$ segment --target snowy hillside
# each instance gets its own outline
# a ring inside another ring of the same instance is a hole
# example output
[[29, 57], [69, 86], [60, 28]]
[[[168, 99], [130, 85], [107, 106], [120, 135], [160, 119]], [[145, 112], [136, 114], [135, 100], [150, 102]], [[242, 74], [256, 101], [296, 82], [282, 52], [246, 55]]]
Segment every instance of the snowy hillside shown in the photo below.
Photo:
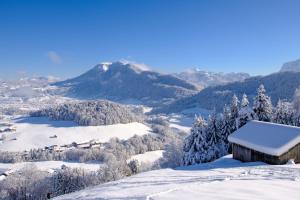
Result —
[[131, 157], [128, 161], [135, 160], [136, 160], [141, 163], [149, 163], [151, 164], [163, 157], [163, 150], [158, 150], [156, 151], [150, 151], [143, 154], [138, 154]]
[[117, 137], [121, 139], [127, 139], [135, 135], [142, 135], [150, 133], [151, 129], [145, 125], [140, 123], [135, 122], [126, 124], [119, 124], [103, 126], [78, 126], [76, 123], [68, 121], [52, 121], [46, 118], [41, 118], [35, 117], [33, 118], [24, 117], [13, 120], [13, 127], [17, 130], [6, 134], [5, 140], [0, 142], [0, 151], [20, 151], [29, 150], [33, 148], [44, 148], [45, 146], [58, 145], [63, 145], [70, 144], [73, 142], [81, 143], [83, 142], [87, 142], [91, 140], [97, 140], [101, 142], [107, 142], [110, 138]]
[[73, 97], [85, 99], [106, 98], [106, 99], [122, 101], [129, 99], [138, 100], [142, 102], [152, 103], [157, 101], [162, 102], [176, 99], [193, 94], [197, 91], [195, 86], [171, 75], [166, 75], [155, 72], [135, 64], [120, 62], [115, 62], [113, 63], [105, 63], [97, 65], [93, 68], [85, 73], [75, 78], [60, 82], [55, 83], [54, 85], [68, 90], [67, 95]]
[[48, 117], [53, 120], [60, 120], [73, 121], [80, 125], [85, 126], [108, 125], [116, 124], [120, 123], [141, 122], [143, 118], [143, 114], [142, 111], [134, 113], [129, 107], [120, 104], [105, 100], [98, 100], [96, 101], [84, 101], [72, 103], [67, 103], [34, 112], [31, 113], [31, 116], [38, 117]]
[[300, 72], [300, 59], [297, 60], [288, 62], [283, 64], [280, 70], [280, 72], [285, 72], [289, 71], [292, 72]]
[[150, 200], [159, 199], [159, 200], [166, 199], [187, 199], [191, 200], [200, 198], [205, 200], [218, 199], [239, 199], [237, 200], [250, 199], [272, 200], [276, 199], [280, 200], [285, 199], [298, 199], [300, 194], [300, 165], [295, 165], [273, 166], [260, 163], [242, 163], [231, 158], [231, 156], [226, 156], [216, 161], [206, 164], [202, 164], [174, 169], [165, 169], [147, 172], [121, 180], [101, 185], [56, 198], [57, 199], [119, 199], [146, 199]]
[[197, 68], [193, 69], [190, 69], [175, 75], [182, 79], [197, 85], [202, 88], [205, 88], [209, 86], [223, 85], [229, 83], [238, 81], [242, 81], [250, 77], [250, 75], [246, 73], [221, 73], [203, 71]]
[[291, 101], [293, 97], [295, 91], [300, 85], [300, 72], [284, 72], [280, 73], [276, 73], [266, 76], [262, 76], [252, 77], [241, 82], [235, 82], [220, 86], [210, 87], [204, 89], [197, 94], [193, 96], [184, 98], [174, 102], [171, 104], [157, 111], [169, 113], [172, 112], [177, 112], [182, 111], [188, 109], [200, 108], [204, 109], [211, 110], [215, 108], [219, 111], [223, 108], [224, 104], [228, 105], [231, 100], [233, 95], [236, 94], [240, 100], [244, 92], [248, 96], [251, 104], [256, 91], [260, 84], [264, 85], [267, 91], [267, 93], [271, 98], [273, 104], [276, 105], [279, 99], [283, 99]]

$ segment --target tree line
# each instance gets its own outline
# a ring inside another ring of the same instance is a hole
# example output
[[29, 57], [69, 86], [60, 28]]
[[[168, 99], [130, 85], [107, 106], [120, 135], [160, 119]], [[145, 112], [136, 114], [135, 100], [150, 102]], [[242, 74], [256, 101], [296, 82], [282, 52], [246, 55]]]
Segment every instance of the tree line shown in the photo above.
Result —
[[137, 112], [137, 110], [134, 111], [126, 106], [120, 104], [105, 100], [98, 100], [96, 101], [87, 101], [72, 103], [67, 103], [49, 108], [33, 112], [30, 115], [33, 117], [47, 117], [53, 120], [58, 120], [75, 121], [78, 125], [87, 126], [109, 125], [113, 124], [122, 123], [139, 122], [143, 120], [143, 115], [141, 112]]
[[182, 165], [190, 165], [212, 161], [231, 152], [231, 146], [228, 141], [228, 136], [239, 128], [245, 125], [249, 121], [256, 120], [296, 126], [300, 126], [300, 88], [295, 91], [294, 100], [290, 102], [283, 100], [279, 100], [276, 107], [273, 107], [270, 97], [266, 93], [265, 87], [261, 84], [257, 90], [257, 95], [254, 97], [253, 106], [250, 106], [248, 98], [246, 94], [244, 94], [240, 102], [236, 95], [233, 95], [232, 100], [230, 105], [224, 105], [223, 112], [218, 114], [214, 112], [206, 119], [200, 116], [196, 117], [192, 127], [190, 135], [184, 140], [183, 148]]

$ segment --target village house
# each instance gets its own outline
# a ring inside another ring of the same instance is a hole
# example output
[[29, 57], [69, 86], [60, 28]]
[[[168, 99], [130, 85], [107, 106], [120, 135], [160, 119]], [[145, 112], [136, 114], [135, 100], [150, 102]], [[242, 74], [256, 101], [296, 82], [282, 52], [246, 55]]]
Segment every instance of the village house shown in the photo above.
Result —
[[300, 163], [300, 128], [292, 126], [277, 124], [273, 123], [256, 121], [255, 120], [248, 123], [229, 136], [228, 139], [232, 144], [232, 148], [233, 158], [245, 162], [249, 162], [260, 161], [271, 164], [286, 164], [289, 160], [293, 159], [295, 163]]
[[90, 149], [91, 147], [91, 146], [90, 142], [85, 142], [83, 143], [78, 143], [76, 147], [78, 148], [85, 149]]

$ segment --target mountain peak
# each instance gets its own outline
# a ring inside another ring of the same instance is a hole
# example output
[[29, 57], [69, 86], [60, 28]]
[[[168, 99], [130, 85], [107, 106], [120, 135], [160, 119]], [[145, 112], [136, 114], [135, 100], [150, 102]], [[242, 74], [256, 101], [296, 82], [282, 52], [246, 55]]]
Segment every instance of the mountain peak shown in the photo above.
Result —
[[112, 68], [116, 70], [120, 70], [125, 69], [125, 68], [130, 69], [136, 72], [136, 73], [140, 73], [144, 71], [151, 71], [151, 70], [147, 65], [140, 63], [138, 63], [133, 61], [123, 60], [119, 60], [121, 61], [107, 62], [103, 62], [99, 64], [97, 64], [94, 68], [95, 70], [99, 70], [101, 72], [105, 72]]
[[64, 87], [66, 94], [72, 97], [77, 97], [83, 99], [93, 99], [104, 98], [112, 100], [121, 100], [132, 99], [147, 103], [155, 103], [159, 100], [164, 99], [165, 102], [170, 101], [187, 96], [195, 94], [197, 90], [196, 86], [172, 75], [165, 75], [150, 70], [146, 65], [122, 60], [123, 61], [111, 62], [113, 63], [108, 62], [102, 63], [97, 65], [90, 70], [77, 77], [60, 82], [55, 83], [55, 86]]
[[292, 61], [291, 61], [283, 64], [280, 70], [280, 72], [289, 72], [287, 71], [296, 72], [300, 72], [300, 59]]

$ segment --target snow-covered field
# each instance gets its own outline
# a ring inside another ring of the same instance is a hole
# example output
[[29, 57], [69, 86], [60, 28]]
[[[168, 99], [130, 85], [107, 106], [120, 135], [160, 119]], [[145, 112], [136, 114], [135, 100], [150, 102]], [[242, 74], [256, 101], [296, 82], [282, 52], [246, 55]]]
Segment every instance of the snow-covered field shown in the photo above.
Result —
[[[1, 144], [0, 142], [0, 150], [5, 151], [20, 151], [29, 150], [33, 148], [42, 148], [46, 146], [55, 145], [53, 144], [59, 145], [70, 144], [73, 142], [81, 143], [82, 142], [87, 142], [94, 139], [102, 142], [106, 142], [113, 137], [117, 137], [121, 139], [127, 139], [135, 135], [142, 135], [150, 133], [151, 129], [144, 124], [135, 122], [126, 124], [119, 124], [103, 126], [77, 126], [74, 122], [64, 121], [52, 121], [46, 118], [38, 117], [37, 118], [31, 117], [24, 117], [13, 120], [13, 125], [12, 127], [16, 128], [16, 132], [7, 133], [7, 139]], [[56, 134], [57, 138], [51, 138]]]
[[141, 163], [153, 163], [163, 157], [163, 152], [165, 151], [161, 150], [156, 150], [158, 151], [150, 151], [143, 154], [140, 154], [132, 156], [129, 160], [129, 161], [132, 160], [136, 160], [140, 162]]
[[170, 125], [171, 128], [175, 128], [185, 132], [188, 133], [189, 133], [193, 123], [194, 117], [192, 117], [180, 114], [171, 114], [166, 118], [168, 118]]
[[231, 156], [226, 156], [214, 162], [175, 169], [167, 169], [157, 170], [139, 174], [128, 178], [94, 187], [56, 198], [57, 199], [130, 199], [162, 200], [177, 199], [200, 199], [204, 200], [219, 199], [234, 199], [238, 200], [247, 199], [260, 199], [264, 200], [271, 199], [299, 199], [300, 193], [300, 165], [285, 165], [277, 166], [260, 163], [242, 163], [231, 158]]

